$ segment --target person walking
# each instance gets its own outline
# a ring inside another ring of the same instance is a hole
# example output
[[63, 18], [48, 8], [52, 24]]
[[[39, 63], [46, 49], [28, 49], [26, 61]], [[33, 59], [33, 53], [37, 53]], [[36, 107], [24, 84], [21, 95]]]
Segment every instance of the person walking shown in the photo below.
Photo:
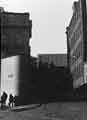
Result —
[[1, 97], [1, 102], [0, 100], [1, 104], [1, 109], [3, 109], [6, 105], [6, 101], [8, 96], [6, 92], [3, 92], [2, 96]]
[[14, 98], [12, 94], [10, 94], [9, 97], [9, 107], [13, 107], [14, 105]]
[[17, 97], [16, 94], [13, 98], [14, 106], [16, 106]]

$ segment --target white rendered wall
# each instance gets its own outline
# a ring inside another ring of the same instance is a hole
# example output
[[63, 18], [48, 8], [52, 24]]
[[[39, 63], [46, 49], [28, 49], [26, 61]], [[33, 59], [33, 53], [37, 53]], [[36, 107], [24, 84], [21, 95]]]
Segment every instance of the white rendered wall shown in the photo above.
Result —
[[84, 82], [87, 83], [87, 63], [85, 63], [84, 66]]
[[7, 92], [8, 96], [11, 92], [13, 95], [17, 95], [18, 93], [17, 87], [18, 85], [18, 71], [19, 57], [17, 56], [12, 56], [14, 57], [9, 57], [1, 60], [1, 93], [2, 95], [3, 91]]

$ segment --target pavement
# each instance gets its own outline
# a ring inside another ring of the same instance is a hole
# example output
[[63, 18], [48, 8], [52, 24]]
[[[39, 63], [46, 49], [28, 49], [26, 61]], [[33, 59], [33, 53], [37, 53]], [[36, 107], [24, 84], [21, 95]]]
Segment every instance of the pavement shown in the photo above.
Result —
[[[20, 112], [20, 113], [26, 111], [33, 109], [35, 110], [36, 108], [40, 106], [40, 104], [32, 104], [30, 105], [20, 106], [16, 106], [12, 108], [7, 108], [6, 106], [6, 110], [4, 107], [4, 110], [1, 110], [0, 108], [0, 120], [6, 120], [4, 119], [9, 120], [19, 120], [19, 116], [21, 115], [17, 114]], [[23, 119], [24, 117], [22, 115]], [[21, 117], [20, 117], [20, 118], [21, 118]]]
[[30, 105], [20, 106], [16, 106], [12, 108], [11, 107], [11, 111], [19, 112], [31, 109], [34, 109], [40, 106], [40, 104], [32, 104]]
[[[64, 103], [50, 103], [46, 105], [43, 104], [42, 106], [37, 105], [23, 106], [17, 108], [13, 108], [16, 110], [12, 110], [0, 111], [0, 120], [87, 120], [87, 102], [66, 102]], [[24, 110], [23, 108], [24, 106]], [[28, 109], [25, 109], [26, 108]]]

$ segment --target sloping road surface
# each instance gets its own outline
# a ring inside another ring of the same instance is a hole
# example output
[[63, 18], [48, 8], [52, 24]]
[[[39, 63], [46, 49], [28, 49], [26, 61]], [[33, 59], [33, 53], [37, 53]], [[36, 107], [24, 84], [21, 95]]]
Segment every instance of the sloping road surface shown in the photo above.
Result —
[[80, 102], [75, 102], [73, 103], [50, 103], [47, 105], [43, 105], [40, 107], [35, 108], [31, 109], [16, 111], [6, 110], [8, 111], [0, 111], [0, 120], [87, 120], [87, 102], [82, 102], [84, 103]]

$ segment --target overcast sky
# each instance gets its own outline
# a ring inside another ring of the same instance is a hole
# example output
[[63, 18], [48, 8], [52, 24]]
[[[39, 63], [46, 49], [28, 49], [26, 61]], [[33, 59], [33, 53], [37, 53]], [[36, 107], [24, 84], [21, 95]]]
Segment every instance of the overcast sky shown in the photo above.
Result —
[[69, 23], [70, 19], [72, 15], [72, 8], [73, 0], [0, 0], [0, 6], [6, 7], [5, 8], [5, 10], [13, 12], [29, 12], [32, 20], [33, 25], [32, 30], [32, 38], [30, 43], [31, 45], [31, 49], [32, 55], [36, 56], [39, 53], [66, 53], [66, 37], [65, 30], [66, 32], [66, 27]]

